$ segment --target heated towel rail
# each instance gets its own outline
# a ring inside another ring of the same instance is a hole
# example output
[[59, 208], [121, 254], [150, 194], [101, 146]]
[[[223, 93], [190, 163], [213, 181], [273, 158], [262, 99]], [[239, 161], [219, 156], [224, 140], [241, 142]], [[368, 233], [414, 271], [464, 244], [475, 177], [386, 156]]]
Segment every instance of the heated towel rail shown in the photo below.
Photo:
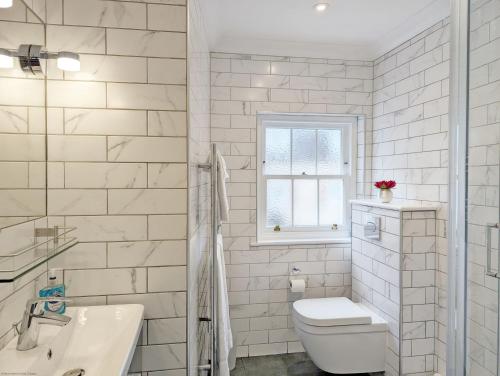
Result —
[[217, 321], [218, 297], [217, 293], [218, 289], [217, 278], [218, 269], [217, 264], [217, 239], [219, 228], [219, 210], [217, 162], [217, 146], [215, 143], [211, 145], [211, 153], [209, 162], [205, 164], [199, 164], [197, 167], [211, 173], [210, 184], [211, 200], [210, 204], [211, 212], [211, 237], [210, 241], [211, 247], [211, 252], [209, 252], [208, 263], [210, 283], [209, 284], [210, 304], [209, 317], [200, 317], [198, 320], [208, 322], [210, 348], [208, 364], [203, 364], [198, 366], [199, 370], [206, 371], [211, 376], [216, 376], [219, 374], [218, 369], [218, 325]]

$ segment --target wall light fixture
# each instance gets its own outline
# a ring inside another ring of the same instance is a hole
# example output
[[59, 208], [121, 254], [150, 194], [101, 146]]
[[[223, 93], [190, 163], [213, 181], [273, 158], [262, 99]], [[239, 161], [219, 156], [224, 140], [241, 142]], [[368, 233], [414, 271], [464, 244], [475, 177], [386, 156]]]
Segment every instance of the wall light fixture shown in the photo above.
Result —
[[80, 71], [81, 65], [80, 67], [80, 62], [79, 55], [75, 53], [70, 52], [66, 52], [62, 51], [64, 52], [59, 52], [57, 55], [57, 65], [60, 70], [75, 72]]
[[43, 74], [41, 59], [57, 59], [57, 67], [62, 70], [67, 71], [80, 71], [80, 59], [78, 54], [71, 52], [64, 51], [55, 53], [44, 51], [42, 46], [38, 45], [31, 45], [26, 44], [18, 46], [20, 47], [16, 50], [9, 50], [0, 48], [0, 68], [13, 68], [14, 64], [14, 57], [18, 58], [21, 69], [25, 72], [35, 74]]

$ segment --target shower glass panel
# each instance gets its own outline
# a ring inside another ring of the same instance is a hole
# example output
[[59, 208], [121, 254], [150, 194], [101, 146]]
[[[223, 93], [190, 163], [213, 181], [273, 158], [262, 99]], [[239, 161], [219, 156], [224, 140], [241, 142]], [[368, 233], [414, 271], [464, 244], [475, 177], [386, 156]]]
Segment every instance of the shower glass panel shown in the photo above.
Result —
[[499, 212], [499, 147], [500, 125], [500, 0], [470, 0], [469, 59], [468, 119], [467, 132], [468, 147], [466, 196], [467, 224], [466, 245], [467, 267], [466, 358], [466, 374], [472, 376], [488, 376], [499, 375], [498, 361], [499, 307], [499, 238], [498, 234]]

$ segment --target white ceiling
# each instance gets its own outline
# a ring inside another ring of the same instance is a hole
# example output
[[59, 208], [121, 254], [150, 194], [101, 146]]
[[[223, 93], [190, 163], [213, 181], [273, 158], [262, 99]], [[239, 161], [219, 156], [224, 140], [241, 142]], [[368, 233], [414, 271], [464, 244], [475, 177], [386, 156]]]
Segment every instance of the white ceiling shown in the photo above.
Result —
[[313, 0], [201, 0], [202, 7], [212, 51], [242, 53], [353, 59], [374, 59], [449, 15], [450, 0], [333, 0], [327, 12], [319, 13], [313, 10]]

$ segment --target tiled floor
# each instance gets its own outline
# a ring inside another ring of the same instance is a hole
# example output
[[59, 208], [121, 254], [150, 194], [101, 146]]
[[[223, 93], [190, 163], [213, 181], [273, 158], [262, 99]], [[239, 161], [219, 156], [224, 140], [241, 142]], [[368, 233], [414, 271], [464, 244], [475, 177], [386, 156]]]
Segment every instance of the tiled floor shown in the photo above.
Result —
[[[334, 375], [325, 372], [317, 368], [308, 357], [306, 353], [297, 353], [295, 354], [288, 354], [267, 356], [246, 358], [239, 358], [236, 364], [236, 368], [231, 372], [231, 376], [323, 376]], [[380, 376], [384, 373], [372, 374], [372, 376]], [[357, 376], [370, 376], [367, 374], [357, 374]]]

